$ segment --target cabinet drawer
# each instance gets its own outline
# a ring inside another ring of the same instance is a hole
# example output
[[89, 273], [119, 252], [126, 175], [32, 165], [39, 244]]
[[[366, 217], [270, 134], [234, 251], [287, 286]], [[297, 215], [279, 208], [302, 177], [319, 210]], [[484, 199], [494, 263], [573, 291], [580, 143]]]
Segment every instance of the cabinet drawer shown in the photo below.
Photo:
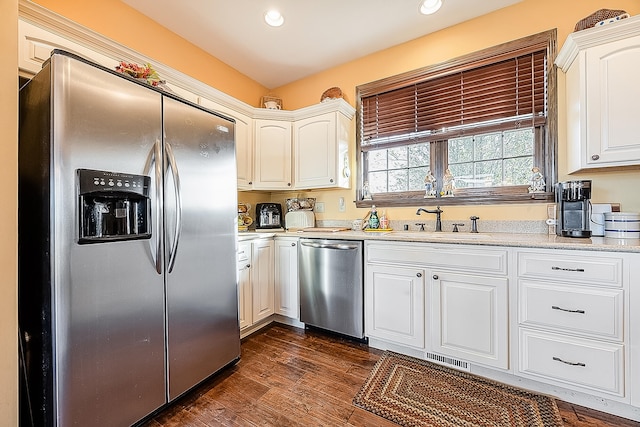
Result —
[[519, 372], [561, 383], [571, 388], [576, 387], [589, 389], [619, 396], [624, 396], [624, 345], [605, 343], [555, 334], [541, 333], [532, 331], [522, 328], [520, 332], [520, 351]]
[[622, 285], [622, 259], [614, 257], [601, 257], [589, 255], [570, 255], [563, 253], [559, 254], [554, 252], [542, 253], [519, 252], [518, 257], [518, 276], [523, 277], [542, 278], [582, 284], [596, 284], [604, 286], [613, 286], [618, 287]]
[[623, 291], [619, 289], [612, 289], [555, 285], [522, 280], [519, 283], [519, 297], [520, 305], [519, 316], [521, 324], [555, 328], [584, 335], [597, 335], [605, 338], [623, 340]]
[[251, 244], [249, 243], [242, 243], [238, 245], [237, 252], [237, 261], [240, 265], [240, 263], [245, 263], [249, 261], [251, 254]]
[[366, 254], [367, 262], [376, 263], [382, 263], [395, 265], [399, 264], [421, 266], [427, 266], [434, 265], [440, 268], [462, 268], [467, 271], [503, 274], [507, 274], [507, 251], [505, 250], [487, 248], [477, 249], [466, 246], [450, 244], [404, 243], [395, 242], [391, 243], [374, 242], [367, 245]]

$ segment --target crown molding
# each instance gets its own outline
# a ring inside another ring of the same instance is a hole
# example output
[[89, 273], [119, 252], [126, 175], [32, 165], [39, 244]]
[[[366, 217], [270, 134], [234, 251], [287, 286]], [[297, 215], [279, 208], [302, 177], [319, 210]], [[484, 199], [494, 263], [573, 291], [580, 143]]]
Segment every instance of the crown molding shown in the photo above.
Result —
[[569, 34], [562, 48], [556, 57], [555, 64], [559, 67], [566, 73], [580, 52], [585, 49], [616, 41], [635, 36], [640, 35], [640, 14], [612, 23], [579, 31]]
[[113, 60], [113, 64], [101, 64], [105, 66], [115, 66], [121, 61], [143, 64], [151, 63], [157, 71], [167, 82], [196, 96], [204, 98], [229, 109], [255, 119], [266, 119], [292, 121], [328, 112], [337, 111], [352, 119], [355, 113], [355, 109], [343, 99], [331, 100], [296, 110], [276, 110], [254, 107], [198, 80], [112, 40], [69, 19], [28, 0], [19, 0], [18, 7], [19, 19], [85, 48]]
[[112, 40], [67, 18], [28, 0], [19, 0], [18, 7], [18, 15], [20, 19], [100, 54], [113, 59], [115, 64], [121, 61], [137, 63], [152, 63], [154, 67], [162, 77], [173, 85], [192, 93], [197, 96], [206, 98], [228, 108], [252, 117], [255, 108], [223, 92], [151, 58]]

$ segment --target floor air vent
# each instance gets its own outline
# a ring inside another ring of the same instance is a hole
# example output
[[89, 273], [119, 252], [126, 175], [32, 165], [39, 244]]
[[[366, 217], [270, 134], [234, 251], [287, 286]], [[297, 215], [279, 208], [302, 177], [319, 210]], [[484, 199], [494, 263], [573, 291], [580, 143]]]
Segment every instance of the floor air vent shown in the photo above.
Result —
[[468, 362], [432, 353], [427, 352], [425, 355], [425, 359], [432, 362], [450, 367], [456, 369], [465, 371], [470, 373], [470, 365]]

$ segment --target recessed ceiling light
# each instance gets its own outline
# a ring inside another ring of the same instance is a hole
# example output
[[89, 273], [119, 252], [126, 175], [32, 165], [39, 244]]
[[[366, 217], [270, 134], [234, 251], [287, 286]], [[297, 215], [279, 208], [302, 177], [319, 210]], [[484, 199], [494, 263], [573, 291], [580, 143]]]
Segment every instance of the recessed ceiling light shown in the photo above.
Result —
[[420, 8], [420, 12], [423, 14], [427, 15], [432, 14], [438, 11], [442, 5], [442, 0], [423, 0], [421, 3]]
[[265, 13], [265, 22], [269, 25], [273, 27], [278, 27], [284, 24], [284, 17], [276, 10], [269, 10], [269, 11]]

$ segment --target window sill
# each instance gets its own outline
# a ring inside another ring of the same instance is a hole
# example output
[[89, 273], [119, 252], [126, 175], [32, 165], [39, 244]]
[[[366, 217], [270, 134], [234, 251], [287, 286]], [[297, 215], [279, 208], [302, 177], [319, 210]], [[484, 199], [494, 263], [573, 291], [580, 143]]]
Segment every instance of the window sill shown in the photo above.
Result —
[[554, 192], [536, 193], [502, 194], [484, 194], [462, 195], [450, 197], [424, 198], [424, 192], [416, 192], [414, 193], [405, 193], [402, 198], [397, 195], [384, 194], [374, 195], [372, 200], [357, 200], [354, 204], [359, 208], [367, 208], [373, 205], [380, 207], [417, 207], [426, 205], [452, 206], [475, 205], [514, 204], [541, 203], [555, 203]]

